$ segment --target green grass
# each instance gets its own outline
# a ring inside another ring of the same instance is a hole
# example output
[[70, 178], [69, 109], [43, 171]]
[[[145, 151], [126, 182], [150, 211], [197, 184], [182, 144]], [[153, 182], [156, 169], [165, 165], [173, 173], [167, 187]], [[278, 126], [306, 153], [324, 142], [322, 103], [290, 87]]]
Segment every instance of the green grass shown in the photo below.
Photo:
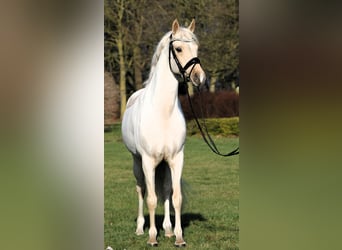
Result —
[[[182, 225], [184, 238], [187, 243], [186, 249], [229, 249], [234, 250], [239, 249], [239, 160], [238, 156], [228, 157], [222, 157], [214, 155], [200, 137], [188, 137], [185, 146], [185, 163], [182, 176], [185, 183], [186, 201], [182, 213]], [[105, 134], [105, 189], [104, 234], [105, 247], [110, 246], [114, 249], [151, 249], [146, 243], [148, 239], [148, 228], [145, 228], [145, 234], [141, 236], [136, 236], [135, 232], [138, 201], [135, 189], [135, 180], [132, 170], [132, 160], [121, 139], [120, 130], [120, 125], [115, 125], [113, 131]], [[156, 213], [157, 228], [159, 232], [158, 239], [159, 244], [158, 249], [174, 249], [174, 237], [170, 239], [164, 237], [161, 225], [163, 218], [163, 206], [159, 203]], [[238, 138], [221, 138], [214, 138], [218, 146], [223, 151], [230, 151], [238, 145]], [[145, 205], [144, 211], [145, 217], [145, 224], [148, 223], [148, 212]], [[174, 225], [173, 215], [171, 219]]]

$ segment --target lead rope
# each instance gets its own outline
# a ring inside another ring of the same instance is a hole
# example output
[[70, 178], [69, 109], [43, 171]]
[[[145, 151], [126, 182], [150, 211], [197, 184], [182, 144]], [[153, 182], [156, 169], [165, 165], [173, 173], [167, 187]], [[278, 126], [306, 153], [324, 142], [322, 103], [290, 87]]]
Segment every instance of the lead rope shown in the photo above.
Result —
[[[206, 132], [204, 132], [200, 123], [199, 122], [193, 107], [190, 95], [188, 89], [188, 87], [184, 78], [184, 82], [186, 85], [186, 90], [190, 107], [195, 119], [195, 121], [201, 133], [202, 137], [211, 150], [216, 154], [221, 156], [226, 157], [235, 155], [239, 154], [239, 147], [232, 151], [226, 154], [221, 153], [218, 149], [216, 145], [212, 139], [208, 131], [204, 118], [202, 118], [205, 131]], [[203, 112], [202, 105], [200, 105], [201, 109], [202, 116], [203, 116]], [[199, 87], [198, 90], [200, 94], [200, 100], [201, 98], [201, 93]], [[201, 103], [202, 103], [201, 99], [200, 102]]]
[[[175, 76], [177, 78], [176, 74], [172, 71], [171, 62], [171, 55], [172, 53], [174, 59], [181, 74], [181, 75], [183, 82], [186, 86], [186, 90], [190, 107], [195, 119], [195, 121], [199, 129], [204, 140], [209, 147], [215, 154], [226, 157], [235, 155], [239, 154], [239, 147], [232, 151], [226, 154], [222, 154], [218, 149], [216, 145], [210, 136], [205, 122], [205, 120], [203, 117], [203, 123], [205, 131], [205, 134], [199, 122], [195, 112], [194, 111], [190, 96], [188, 91], [188, 87], [187, 82], [188, 80], [186, 76], [186, 69], [187, 69], [192, 66], [192, 67], [189, 74], [190, 77], [192, 71], [194, 68], [196, 64], [200, 64], [200, 61], [198, 57], [192, 58], [183, 68], [181, 65], [173, 49], [173, 42], [176, 40], [172, 40], [172, 34], [170, 34], [169, 51], [169, 66], [171, 71]], [[203, 116], [203, 111], [202, 106], [201, 104], [201, 108], [202, 118]], [[198, 90], [200, 94], [200, 99], [201, 97], [201, 93], [198, 87]]]

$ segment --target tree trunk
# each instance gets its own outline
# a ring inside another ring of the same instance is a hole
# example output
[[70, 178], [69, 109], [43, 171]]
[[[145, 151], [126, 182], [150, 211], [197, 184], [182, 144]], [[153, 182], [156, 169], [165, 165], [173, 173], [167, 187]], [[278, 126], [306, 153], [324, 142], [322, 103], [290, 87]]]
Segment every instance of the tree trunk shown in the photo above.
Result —
[[121, 105], [120, 112], [120, 119], [122, 119], [124, 112], [126, 108], [126, 73], [125, 58], [123, 44], [123, 31], [122, 22], [124, 11], [124, 0], [121, 0], [118, 12], [118, 35], [116, 40], [118, 51], [119, 57], [120, 77], [119, 83], [120, 87], [120, 107]]
[[117, 43], [119, 56], [120, 74], [120, 101], [121, 106], [120, 113], [120, 118], [122, 119], [124, 112], [126, 108], [126, 70], [124, 56], [123, 45], [122, 41], [119, 36]]
[[141, 53], [140, 48], [139, 46], [135, 46], [133, 50], [134, 58], [134, 72], [135, 82], [135, 86], [137, 90], [142, 88], [142, 74], [140, 64], [141, 66]]
[[192, 83], [188, 83], [188, 91], [190, 96], [193, 96], [194, 95], [194, 91], [193, 84]]
[[217, 75], [215, 74], [213, 74], [211, 78], [209, 89], [209, 90], [211, 93], [215, 93], [215, 86], [217, 79]]

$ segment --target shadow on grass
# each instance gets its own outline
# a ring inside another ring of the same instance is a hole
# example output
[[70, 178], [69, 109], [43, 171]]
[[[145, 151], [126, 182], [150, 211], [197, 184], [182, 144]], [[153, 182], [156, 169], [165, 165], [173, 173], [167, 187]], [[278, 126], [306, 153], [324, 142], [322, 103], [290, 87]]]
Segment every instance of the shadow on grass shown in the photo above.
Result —
[[[192, 221], [206, 221], [208, 220], [201, 215], [203, 214], [197, 213], [183, 213], [181, 217], [182, 228], [184, 229], [188, 227]], [[157, 215], [159, 214], [155, 215], [155, 221], [158, 233], [159, 235], [159, 231], [162, 230], [163, 230], [162, 225], [164, 217], [164, 215]], [[150, 224], [149, 215], [146, 215], [144, 216], [145, 220], [144, 231], [147, 227], [147, 230], [150, 226]], [[175, 219], [174, 215], [171, 215], [170, 217], [172, 225], [174, 226], [175, 224]]]

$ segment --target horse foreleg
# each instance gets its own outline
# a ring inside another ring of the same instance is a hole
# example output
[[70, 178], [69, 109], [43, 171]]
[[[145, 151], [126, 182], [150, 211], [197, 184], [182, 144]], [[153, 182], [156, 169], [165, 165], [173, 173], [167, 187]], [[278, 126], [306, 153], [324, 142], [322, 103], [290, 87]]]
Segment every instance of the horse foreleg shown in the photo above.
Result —
[[171, 170], [172, 182], [173, 192], [172, 199], [175, 212], [175, 224], [174, 233], [176, 236], [175, 246], [183, 246], [187, 245], [183, 238], [182, 234], [181, 221], [181, 207], [182, 203], [181, 184], [181, 177], [183, 165], [183, 151], [181, 151], [173, 160], [169, 162]]
[[157, 197], [155, 191], [155, 163], [153, 159], [148, 157], [144, 157], [143, 160], [143, 170], [144, 172], [147, 191], [147, 200], [146, 198], [148, 208], [149, 210], [150, 226], [149, 231], [149, 239], [147, 243], [151, 245], [152, 246], [158, 245], [158, 243], [156, 239], [157, 235], [157, 230], [155, 224], [155, 211], [157, 204]]

